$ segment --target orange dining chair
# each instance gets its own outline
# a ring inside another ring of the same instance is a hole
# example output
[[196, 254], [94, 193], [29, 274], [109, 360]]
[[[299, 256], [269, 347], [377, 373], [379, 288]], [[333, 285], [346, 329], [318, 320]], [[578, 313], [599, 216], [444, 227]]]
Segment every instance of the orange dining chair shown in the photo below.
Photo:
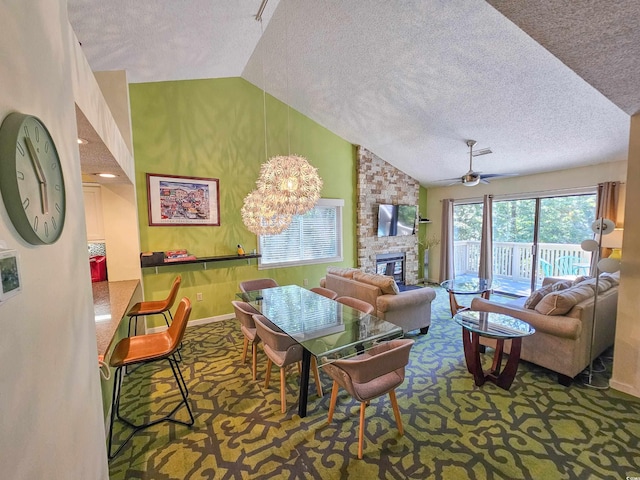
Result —
[[371, 400], [388, 393], [391, 401], [399, 433], [403, 436], [403, 427], [395, 393], [395, 389], [403, 383], [405, 376], [405, 368], [408, 363], [409, 354], [414, 341], [410, 339], [396, 339], [376, 345], [366, 352], [351, 358], [338, 360], [323, 366], [324, 371], [333, 379], [332, 392], [328, 416], [328, 424], [332, 421], [339, 388], [341, 386], [346, 389], [351, 396], [360, 402], [360, 420], [358, 438], [358, 459], [363, 457], [363, 447], [365, 416], [365, 408]]
[[[174, 280], [171, 289], [167, 298], [163, 300], [153, 301], [145, 301], [137, 303], [125, 314], [129, 317], [128, 335], [130, 335], [131, 325], [132, 320], [136, 319], [134, 326], [134, 335], [137, 334], [137, 317], [162, 314], [168, 327], [170, 324], [169, 319], [173, 319], [171, 311], [176, 299], [181, 282], [181, 277], [179, 274]], [[169, 318], [166, 317], [168, 312]]]
[[258, 279], [248, 280], [240, 282], [239, 286], [241, 291], [246, 293], [246, 292], [265, 289], [269, 288], [278, 287], [278, 283], [274, 280], [269, 278]]
[[364, 301], [360, 300], [356, 298], [346, 296], [342, 296], [335, 299], [338, 302], [360, 311], [366, 314], [372, 314], [375, 309], [372, 305]]
[[[265, 388], [269, 386], [272, 363], [280, 368], [281, 408], [281, 412], [285, 414], [286, 408], [286, 367], [294, 363], [298, 363], [302, 360], [303, 348], [300, 344], [288, 335], [274, 330], [270, 327], [271, 323], [264, 316], [256, 314], [253, 317], [257, 330], [258, 335], [262, 341], [264, 351], [268, 359], [266, 371]], [[315, 379], [317, 391], [319, 397], [323, 396], [322, 388], [320, 382], [319, 374], [315, 358], [312, 354], [311, 359], [311, 366]], [[306, 388], [306, 386], [301, 386], [301, 388]]]
[[338, 297], [338, 295], [335, 291], [322, 287], [314, 287], [309, 290], [311, 291], [318, 294], [328, 298], [334, 300]]
[[242, 363], [245, 364], [249, 342], [251, 342], [252, 348], [252, 372], [253, 380], [256, 380], [257, 376], [257, 345], [260, 341], [260, 337], [257, 335], [257, 331], [253, 316], [256, 312], [248, 303], [240, 301], [231, 301], [235, 311], [236, 318], [240, 323], [241, 331], [244, 337], [242, 356]]
[[[175, 355], [182, 341], [191, 311], [191, 304], [188, 298], [183, 298], [179, 304], [174, 318], [169, 328], [162, 332], [129, 337], [120, 340], [114, 349], [109, 361], [110, 366], [115, 368], [114, 386], [110, 422], [108, 446], [108, 453], [109, 459], [114, 458], [137, 432], [141, 430], [164, 421], [190, 426], [195, 422], [188, 400], [188, 390]], [[138, 424], [120, 415], [120, 398], [123, 379], [122, 374], [123, 367], [154, 362], [167, 359], [181, 395], [182, 399], [169, 413], [161, 418]], [[113, 440], [113, 429], [116, 418], [132, 429], [130, 433], [114, 453], [112, 452]], [[189, 421], [178, 420], [174, 415], [183, 404], [186, 408], [189, 416]]]

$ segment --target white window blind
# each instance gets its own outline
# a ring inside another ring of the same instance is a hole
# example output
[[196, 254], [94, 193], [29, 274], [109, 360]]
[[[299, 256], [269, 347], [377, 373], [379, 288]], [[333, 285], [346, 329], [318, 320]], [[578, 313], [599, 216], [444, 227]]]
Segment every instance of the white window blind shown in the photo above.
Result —
[[313, 209], [306, 214], [294, 216], [290, 226], [283, 233], [276, 235], [259, 236], [260, 262], [260, 268], [270, 268], [342, 261], [342, 208], [345, 200], [339, 199], [321, 199]]

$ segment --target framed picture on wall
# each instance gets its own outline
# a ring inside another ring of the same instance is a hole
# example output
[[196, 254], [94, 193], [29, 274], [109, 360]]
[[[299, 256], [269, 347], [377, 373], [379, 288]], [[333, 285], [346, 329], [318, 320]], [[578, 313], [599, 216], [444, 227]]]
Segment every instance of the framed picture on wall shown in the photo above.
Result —
[[148, 215], [150, 226], [220, 226], [219, 196], [219, 179], [179, 176], [163, 175], [147, 173]]

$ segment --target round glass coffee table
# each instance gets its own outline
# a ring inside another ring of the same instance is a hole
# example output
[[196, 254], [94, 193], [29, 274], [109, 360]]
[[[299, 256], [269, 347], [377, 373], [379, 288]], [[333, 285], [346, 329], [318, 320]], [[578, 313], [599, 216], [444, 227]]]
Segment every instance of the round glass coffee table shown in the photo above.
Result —
[[441, 285], [449, 294], [451, 312], [453, 316], [459, 312], [468, 309], [469, 307], [460, 305], [457, 301], [455, 295], [481, 295], [482, 298], [489, 299], [492, 286], [492, 279], [479, 278], [465, 278], [445, 280]]
[[[479, 386], [483, 385], [487, 380], [508, 391], [517, 371], [521, 350], [522, 338], [534, 334], [536, 330], [526, 322], [507, 315], [489, 312], [480, 312], [467, 310], [456, 314], [453, 318], [462, 328], [464, 352], [468, 371], [474, 376], [475, 384]], [[495, 339], [496, 343], [492, 367], [486, 374], [483, 369], [480, 357], [480, 337], [485, 337]], [[503, 370], [501, 371], [504, 344], [504, 340], [512, 340], [508, 359]]]

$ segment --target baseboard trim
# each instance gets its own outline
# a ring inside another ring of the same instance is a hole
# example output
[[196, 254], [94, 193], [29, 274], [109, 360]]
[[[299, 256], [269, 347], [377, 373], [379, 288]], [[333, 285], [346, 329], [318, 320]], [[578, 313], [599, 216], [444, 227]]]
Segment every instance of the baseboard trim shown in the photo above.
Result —
[[[195, 320], [190, 320], [187, 325], [187, 327], [198, 326], [221, 321], [227, 320], [235, 318], [235, 314], [230, 313], [217, 316], [204, 318]], [[169, 327], [165, 326], [161, 326], [157, 327], [147, 328], [146, 331], [148, 333], [157, 333], [165, 331]]]
[[638, 398], [640, 398], [640, 391], [638, 388], [628, 384], [619, 382], [612, 378], [609, 382], [610, 387], [616, 390]]

